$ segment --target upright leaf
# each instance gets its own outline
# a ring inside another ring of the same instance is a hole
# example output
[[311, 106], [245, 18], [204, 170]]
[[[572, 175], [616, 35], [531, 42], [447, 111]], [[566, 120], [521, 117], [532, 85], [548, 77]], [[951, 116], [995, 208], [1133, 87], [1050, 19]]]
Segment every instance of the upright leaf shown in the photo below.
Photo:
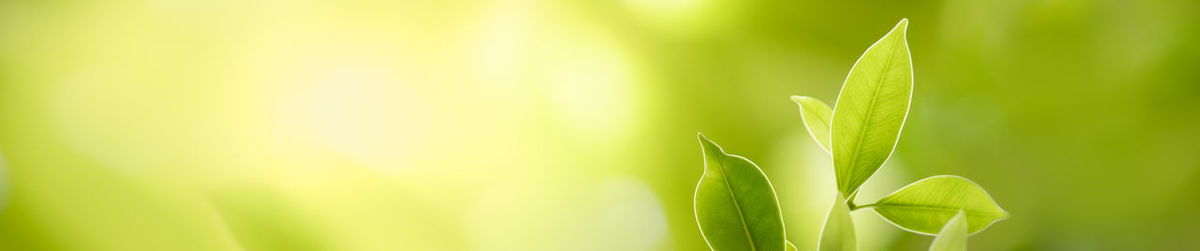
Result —
[[832, 111], [828, 105], [821, 101], [811, 97], [801, 96], [792, 96], [791, 99], [799, 105], [803, 122], [812, 138], [816, 141], [821, 148], [827, 152], [830, 152], [830, 120], [832, 116]]
[[851, 69], [837, 99], [831, 123], [831, 147], [839, 191], [853, 199], [859, 187], [882, 166], [891, 154], [896, 144], [908, 111], [912, 88], [912, 67], [905, 33], [908, 21], [904, 18], [889, 33], [869, 47]]
[[695, 194], [695, 213], [702, 234], [712, 249], [718, 251], [740, 251], [744, 250], [761, 251], [785, 251], [784, 225], [775, 192], [767, 177], [757, 166], [747, 159], [740, 156], [726, 154], [718, 145], [702, 135], [698, 135], [705, 158], [704, 173], [697, 186]]
[[828, 214], [821, 233], [819, 241], [819, 251], [852, 251], [857, 250], [855, 231], [852, 218], [845, 198], [842, 194], [838, 193], [837, 197], [832, 206]]
[[1007, 218], [1009, 214], [997, 205], [993, 199], [981, 188], [973, 182], [962, 177], [947, 175], [940, 175], [923, 179], [906, 186], [878, 201], [874, 206], [874, 211], [892, 223], [906, 230], [924, 234], [932, 235], [936, 233], [959, 211], [964, 211], [968, 226], [968, 232], [972, 234], [982, 230], [997, 221]]
[[960, 210], [954, 217], [950, 219], [940, 231], [934, 240], [929, 250], [932, 251], [966, 251], [968, 233], [967, 228], [968, 226], [964, 211]]

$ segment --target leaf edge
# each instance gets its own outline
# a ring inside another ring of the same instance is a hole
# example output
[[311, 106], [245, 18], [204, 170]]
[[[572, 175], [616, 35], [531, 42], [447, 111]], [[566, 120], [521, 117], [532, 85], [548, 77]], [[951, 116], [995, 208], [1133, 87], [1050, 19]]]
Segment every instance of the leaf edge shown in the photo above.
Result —
[[[773, 196], [772, 200], [776, 203], [776, 208], [779, 212], [779, 218], [781, 226], [785, 250], [790, 242], [786, 237], [786, 223], [783, 218], [782, 208], [778, 198], [778, 194], [770, 180], [769, 176], [765, 174], [761, 167], [748, 158], [738, 155], [730, 154], [724, 151], [724, 149], [714, 141], [704, 136], [701, 132], [697, 132], [697, 138], [701, 145], [702, 160], [705, 169], [707, 169], [708, 154], [704, 146], [706, 142], [714, 146], [717, 153], [723, 154], [728, 157], [739, 158], [751, 164], [765, 178]], [[708, 238], [704, 233], [703, 226], [700, 222], [696, 200], [700, 186], [700, 184], [703, 180], [703, 171], [702, 169], [701, 178], [697, 180], [696, 186], [693, 190], [693, 217], [696, 221], [698, 229], [707, 246], [711, 249], [714, 249]], [[752, 243], [754, 242], [751, 237], [747, 240]]]
[[[980, 188], [989, 199], [1000, 211], [1004, 213], [1004, 216], [992, 221], [988, 223], [978, 230], [974, 232], [970, 232], [968, 228], [968, 236], [972, 236], [984, 231], [996, 223], [1007, 219], [1011, 218], [1011, 213], [999, 206], [995, 199], [981, 186], [971, 180], [961, 176], [955, 175], [948, 175], [944, 174], [942, 175], [936, 175], [927, 177], [910, 183], [882, 197], [881, 200], [909, 187], [910, 186], [929, 179], [940, 177], [951, 177], [965, 180]], [[876, 211], [876, 209], [873, 205], [870, 209], [877, 215], [888, 223], [901, 229], [909, 232], [929, 236], [936, 236], [936, 233], [926, 233], [906, 228], [894, 222]]]
[[[909, 47], [907, 55], [909, 60], [909, 70], [913, 69], [912, 54], [911, 49], [908, 45], [907, 30], [909, 21], [908, 18], [902, 18], [899, 22], [883, 36], [871, 44], [855, 61], [846, 75], [837, 95], [830, 117], [830, 149], [831, 157], [834, 156], [832, 147], [834, 131], [833, 122], [836, 117], [837, 106], [845, 90], [845, 86], [854, 70], [869, 51], [885, 38], [892, 34], [899, 26], [903, 26], [902, 30], [903, 36], [901, 39], [904, 43], [906, 47]], [[841, 191], [841, 185], [836, 183], [837, 181], [835, 176], [835, 184], [840, 192], [847, 193], [847, 200], [854, 200], [863, 186], [888, 162], [894, 154], [896, 146], [903, 132], [904, 125], [906, 125], [909, 113], [911, 113], [912, 97], [915, 87], [915, 71], [910, 72], [910, 83], [908, 99], [906, 103], [906, 110], [904, 118], [901, 122], [899, 131], [897, 134], [891, 150], [883, 161], [864, 181], [851, 191]]]

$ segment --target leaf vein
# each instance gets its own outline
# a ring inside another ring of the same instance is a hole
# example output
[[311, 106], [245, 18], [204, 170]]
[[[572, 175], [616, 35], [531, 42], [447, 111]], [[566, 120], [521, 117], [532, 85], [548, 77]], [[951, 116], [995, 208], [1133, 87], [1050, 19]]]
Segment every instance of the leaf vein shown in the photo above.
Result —
[[722, 174], [722, 180], [726, 186], [729, 195], [733, 201], [734, 206], [740, 221], [748, 242], [751, 251], [756, 251], [757, 249], [753, 238], [751, 232], [748, 228], [748, 223], [745, 218], [744, 214], [740, 206], [740, 202], [735, 194], [732, 186], [729, 182], [729, 177], [725, 169], [727, 167], [723, 161], [717, 161], [719, 166], [721, 166], [720, 170]]
[[[859, 152], [862, 146], [863, 137], [871, 124], [871, 117], [875, 109], [875, 105], [878, 98], [879, 92], [882, 86], [888, 71], [895, 56], [895, 48], [898, 43], [892, 42], [889, 52], [890, 54], [882, 68], [880, 76], [878, 80], [871, 90], [871, 96], [870, 103], [867, 107], [866, 115], [863, 120], [862, 124], [859, 128], [857, 137], [855, 138], [853, 156], [850, 160], [848, 168], [852, 171], [857, 164], [859, 157]], [[856, 197], [857, 188], [855, 191], [845, 191], [850, 194], [850, 198]], [[848, 183], [846, 189], [851, 189]], [[851, 179], [855, 177], [847, 177]], [[847, 182], [851, 182], [849, 179]]]

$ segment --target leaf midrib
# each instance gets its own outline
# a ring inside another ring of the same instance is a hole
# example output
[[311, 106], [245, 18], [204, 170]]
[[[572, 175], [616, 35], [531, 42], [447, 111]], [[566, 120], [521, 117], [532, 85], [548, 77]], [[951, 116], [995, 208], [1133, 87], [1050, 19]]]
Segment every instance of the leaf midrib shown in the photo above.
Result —
[[[895, 56], [895, 49], [898, 43], [893, 42], [889, 50], [889, 54], [883, 68], [881, 69], [881, 73], [876, 85], [871, 91], [872, 92], [870, 102], [867, 108], [867, 113], [864, 119], [863, 124], [859, 129], [858, 136], [855, 138], [854, 145], [853, 157], [850, 161], [849, 168], [854, 169], [859, 158], [859, 151], [861, 148], [863, 137], [871, 123], [870, 119], [873, 113], [877, 99], [878, 93], [891, 66], [891, 63]], [[845, 191], [853, 197], [856, 193], [856, 191]], [[849, 177], [848, 178], [853, 179], [853, 177]], [[848, 186], [847, 189], [851, 189]]]
[[877, 203], [876, 207], [901, 207], [912, 208], [931, 209], [941, 211], [956, 213], [960, 210], [964, 211], [966, 215], [985, 216], [995, 216], [994, 214], [988, 213], [984, 211], [973, 210], [965, 208], [957, 208], [941, 206], [929, 205], [914, 204], [900, 203], [882, 202], [878, 204]]
[[717, 161], [720, 168], [721, 174], [722, 172], [723, 181], [726, 186], [728, 193], [732, 200], [743, 229], [747, 239], [748, 244], [750, 245], [751, 251], [755, 251], [757, 250], [755, 242], [749, 229], [748, 228], [748, 224], [745, 218], [738, 199], [736, 195], [734, 194], [732, 185], [729, 182], [729, 177], [725, 170], [726, 166], [723, 161]]

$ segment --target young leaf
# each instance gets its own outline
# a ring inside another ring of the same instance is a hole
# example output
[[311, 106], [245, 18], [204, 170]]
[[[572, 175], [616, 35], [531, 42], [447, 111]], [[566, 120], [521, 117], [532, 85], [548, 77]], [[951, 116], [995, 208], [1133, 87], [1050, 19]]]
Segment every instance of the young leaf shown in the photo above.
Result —
[[868, 48], [852, 67], [836, 101], [831, 123], [831, 148], [839, 191], [853, 199], [859, 187], [884, 164], [893, 151], [908, 112], [913, 82], [911, 61], [906, 36], [907, 19], [903, 19], [887, 34]]
[[936, 233], [960, 210], [964, 211], [968, 227], [968, 232], [972, 234], [982, 230], [997, 221], [1007, 218], [1009, 214], [997, 205], [987, 193], [975, 183], [962, 177], [947, 175], [939, 175], [920, 180], [906, 186], [880, 200], [874, 204], [874, 211], [895, 225], [909, 231], [931, 235]]
[[852, 251], [857, 250], [855, 231], [849, 208], [848, 208], [845, 197], [839, 193], [829, 212], [822, 231], [819, 238], [819, 251]]
[[785, 249], [784, 225], [774, 189], [765, 175], [757, 166], [747, 159], [740, 156], [726, 154], [718, 145], [702, 135], [698, 135], [705, 158], [704, 173], [697, 186], [695, 193], [695, 214], [702, 234], [712, 250], [721, 251], [725, 250], [734, 251], [746, 250], [763, 251], [781, 251]]
[[830, 137], [830, 120], [832, 115], [832, 111], [828, 105], [821, 101], [811, 97], [801, 96], [792, 96], [790, 99], [800, 106], [801, 115], [808, 132], [821, 148], [827, 152], [831, 152], [829, 147]]
[[967, 228], [968, 226], [964, 211], [960, 210], [954, 217], [950, 219], [940, 231], [934, 240], [929, 250], [932, 251], [966, 251], [968, 233]]
[[786, 251], [798, 251], [798, 248], [793, 243], [789, 241], [785, 241], [786, 245]]

